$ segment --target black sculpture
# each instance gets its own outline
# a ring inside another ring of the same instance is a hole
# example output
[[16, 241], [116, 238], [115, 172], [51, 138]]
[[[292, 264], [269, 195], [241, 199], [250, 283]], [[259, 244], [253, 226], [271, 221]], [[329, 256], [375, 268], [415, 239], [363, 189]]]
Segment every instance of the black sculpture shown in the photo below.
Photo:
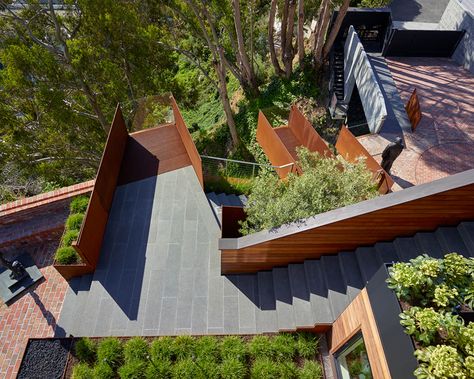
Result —
[[1, 253], [0, 256], [0, 264], [5, 267], [11, 271], [10, 275], [10, 279], [15, 280], [19, 280], [26, 276], [27, 274], [25, 268], [22, 263], [17, 260], [15, 260], [11, 262], [5, 259]]
[[381, 165], [384, 170], [389, 174], [392, 166], [397, 157], [398, 157], [404, 148], [401, 137], [397, 137], [395, 141], [391, 143], [383, 150], [382, 155], [382, 161]]

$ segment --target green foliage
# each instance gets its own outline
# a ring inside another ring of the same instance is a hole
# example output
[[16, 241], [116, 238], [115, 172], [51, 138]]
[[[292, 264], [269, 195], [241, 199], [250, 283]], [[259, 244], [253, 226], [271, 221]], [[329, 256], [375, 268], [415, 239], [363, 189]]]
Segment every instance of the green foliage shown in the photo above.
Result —
[[222, 339], [220, 347], [221, 347], [221, 355], [223, 360], [236, 359], [242, 362], [245, 362], [248, 354], [248, 350], [247, 346], [241, 338], [237, 336], [227, 336]]
[[75, 352], [76, 357], [82, 362], [86, 362], [91, 363], [96, 359], [96, 344], [89, 338], [85, 337], [80, 339], [76, 342], [74, 346]]
[[322, 367], [319, 362], [314, 361], [310, 360], [306, 360], [303, 365], [304, 366], [300, 368], [298, 377], [301, 379], [322, 379], [323, 377], [323, 371]]
[[220, 375], [222, 379], [245, 379], [247, 374], [247, 369], [245, 364], [240, 359], [236, 358], [228, 358], [224, 359], [220, 366]]
[[296, 342], [294, 336], [290, 334], [279, 334], [271, 339], [270, 347], [272, 352], [272, 357], [279, 361], [284, 361], [293, 360], [296, 353]]
[[370, 198], [377, 196], [378, 192], [372, 180], [372, 175], [367, 169], [363, 161], [354, 164], [335, 158], [322, 157], [303, 148], [298, 149], [299, 163], [304, 173], [300, 176], [290, 174], [286, 180], [282, 181], [274, 174], [265, 174], [257, 178], [250, 194], [245, 211], [248, 219], [242, 223], [242, 234], [249, 234], [260, 230], [274, 228], [287, 223], [296, 221]]
[[445, 284], [441, 284], [436, 286], [434, 290], [434, 297], [433, 302], [439, 307], [444, 307], [453, 306], [457, 304], [456, 300], [458, 299], [459, 294], [456, 288], [450, 288]]
[[69, 230], [65, 232], [62, 238], [61, 245], [65, 247], [73, 245], [72, 244], [72, 242], [76, 241], [78, 237], [79, 231], [77, 230]]
[[474, 323], [471, 322], [465, 327], [460, 328], [459, 332], [458, 347], [465, 352], [466, 355], [474, 357]]
[[148, 343], [141, 337], [134, 337], [126, 342], [123, 348], [124, 358], [126, 362], [137, 360], [145, 361], [149, 354], [149, 350]]
[[148, 366], [146, 370], [146, 379], [167, 379], [171, 378], [172, 370], [172, 366], [170, 361], [166, 360], [156, 360], [152, 359]]
[[73, 214], [68, 217], [65, 224], [66, 226], [66, 230], [70, 231], [73, 230], [80, 230], [83, 221], [84, 215], [79, 213], [75, 214]]
[[197, 368], [196, 373], [196, 378], [203, 379], [219, 379], [220, 375], [220, 368], [218, 364], [212, 358], [210, 359], [197, 361], [197, 360], [194, 362]]
[[93, 371], [93, 378], [96, 379], [114, 379], [116, 376], [113, 369], [112, 368], [108, 363], [104, 362], [99, 362], [94, 366]]
[[147, 363], [141, 360], [134, 359], [127, 362], [118, 369], [119, 377], [122, 379], [146, 379], [146, 373]]
[[173, 354], [177, 360], [181, 360], [189, 358], [192, 358], [194, 352], [195, 344], [195, 340], [193, 337], [185, 335], [175, 337], [173, 341], [172, 348]]
[[75, 365], [73, 369], [71, 378], [74, 379], [88, 379], [92, 378], [93, 371], [92, 370], [90, 366], [86, 363], [82, 362], [76, 365]]
[[251, 179], [244, 179], [236, 180], [233, 178], [228, 178], [220, 176], [206, 178], [204, 184], [206, 193], [210, 192], [221, 193], [233, 194], [240, 195], [240, 194], [249, 195], [254, 181]]
[[173, 356], [173, 339], [170, 337], [161, 337], [152, 341], [150, 348], [151, 358], [154, 360], [165, 360], [163, 361], [171, 360]]
[[188, 358], [176, 362], [173, 367], [172, 376], [173, 379], [195, 379], [198, 375], [198, 369], [195, 363], [192, 359]]
[[413, 307], [400, 314], [401, 321], [400, 322], [405, 328], [406, 333], [413, 336], [416, 340], [425, 345], [431, 344], [435, 339], [438, 333], [441, 315], [431, 308], [425, 308]]
[[318, 352], [318, 344], [319, 340], [317, 336], [311, 333], [298, 333], [296, 343], [297, 352], [300, 357], [307, 359], [314, 359], [314, 358]]
[[254, 362], [251, 369], [251, 379], [272, 379], [277, 378], [279, 373], [278, 370], [278, 366], [268, 358], [263, 357], [261, 358], [257, 358]]
[[56, 252], [55, 259], [59, 264], [63, 264], [65, 265], [77, 263], [79, 261], [79, 257], [73, 247], [69, 246], [70, 247], [63, 247], [59, 248]]
[[458, 352], [454, 347], [443, 345], [438, 345], [434, 346], [430, 346], [425, 349], [416, 351], [415, 354], [420, 364], [413, 374], [419, 379], [434, 379], [449, 378], [466, 379], [467, 377], [463, 366], [463, 362], [462, 358]]
[[266, 336], [261, 335], [257, 335], [253, 337], [248, 346], [250, 355], [254, 359], [259, 359], [268, 358], [273, 355], [273, 350], [271, 344], [270, 338]]
[[220, 360], [220, 353], [219, 344], [217, 340], [214, 336], [203, 336], [195, 340], [195, 344], [194, 348], [196, 360], [201, 361], [205, 360], [218, 361]]
[[278, 377], [282, 379], [293, 379], [297, 378], [298, 372], [298, 371], [297, 367], [295, 363], [291, 361], [284, 361], [276, 364], [276, 368], [278, 372]]
[[118, 368], [121, 364], [123, 360], [123, 350], [122, 346], [120, 342], [117, 338], [113, 337], [107, 337], [99, 342], [97, 350], [97, 359], [99, 363], [104, 362], [110, 365], [114, 370]]
[[71, 215], [72, 214], [80, 213], [84, 214], [86, 212], [89, 202], [89, 197], [87, 196], [79, 196], [74, 198], [71, 202], [69, 207]]

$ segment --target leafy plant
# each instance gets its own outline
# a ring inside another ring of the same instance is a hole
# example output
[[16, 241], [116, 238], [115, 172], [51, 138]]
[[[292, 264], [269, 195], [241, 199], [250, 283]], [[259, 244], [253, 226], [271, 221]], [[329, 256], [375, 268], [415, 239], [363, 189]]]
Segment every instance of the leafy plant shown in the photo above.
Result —
[[194, 351], [195, 341], [193, 337], [185, 335], [175, 337], [172, 344], [172, 348], [173, 354], [177, 360], [180, 360], [192, 357]]
[[91, 368], [87, 363], [82, 362], [76, 365], [75, 365], [73, 369], [71, 378], [74, 379], [88, 379], [92, 378], [92, 374], [93, 372]]
[[78, 214], [73, 214], [68, 217], [65, 224], [66, 226], [66, 230], [79, 230], [81, 227], [83, 221], [84, 215], [80, 213], [76, 213]]
[[222, 339], [220, 347], [221, 347], [221, 355], [223, 360], [232, 359], [236, 359], [242, 362], [245, 362], [248, 352], [247, 346], [240, 337], [236, 336], [227, 336]]
[[114, 379], [116, 376], [113, 369], [112, 368], [108, 363], [104, 362], [99, 362], [94, 366], [93, 371], [93, 378], [96, 379]]
[[195, 342], [195, 353], [196, 359], [200, 361], [207, 360], [218, 361], [220, 357], [219, 345], [217, 339], [212, 336], [202, 336], [204, 337], [197, 338]]
[[294, 379], [297, 377], [298, 371], [296, 364], [292, 361], [285, 361], [281, 362], [276, 363], [276, 369], [278, 373], [278, 378], [283, 379]]
[[459, 337], [458, 344], [459, 348], [465, 351], [466, 355], [474, 357], [474, 323], [471, 322], [466, 326], [461, 327], [459, 331]]
[[118, 369], [118, 374], [121, 379], [146, 379], [146, 373], [147, 363], [140, 360], [135, 359], [127, 362]]
[[124, 356], [126, 363], [134, 360], [138, 360], [145, 361], [149, 353], [149, 349], [148, 344], [143, 338], [139, 337], [135, 337], [125, 342], [123, 350]]
[[148, 366], [146, 370], [146, 379], [170, 379], [172, 372], [172, 365], [170, 361], [166, 360], [154, 360], [152, 359]]
[[275, 359], [280, 361], [291, 360], [293, 359], [296, 353], [296, 345], [294, 336], [290, 334], [279, 334], [271, 339], [270, 347], [272, 352], [272, 357]]
[[70, 213], [72, 214], [81, 213], [85, 213], [87, 209], [89, 202], [89, 197], [87, 196], [79, 196], [74, 198], [71, 202], [69, 207], [70, 209]]
[[120, 342], [117, 338], [113, 337], [108, 337], [99, 342], [97, 350], [97, 359], [99, 363], [104, 362], [110, 365], [113, 369], [117, 369], [123, 360], [123, 351], [122, 346]]
[[444, 256], [443, 262], [443, 271], [446, 277], [448, 282], [453, 285], [456, 285], [460, 283], [465, 282], [467, 276], [469, 272], [469, 267], [467, 264], [467, 259], [460, 255], [456, 253], [451, 253]]
[[220, 368], [218, 364], [212, 359], [206, 359], [208, 360], [194, 361], [196, 368], [195, 374], [196, 373], [195, 377], [201, 379], [219, 379], [220, 375]]
[[80, 339], [75, 343], [74, 348], [76, 357], [82, 362], [86, 362], [91, 363], [95, 360], [96, 356], [96, 344], [89, 338], [85, 337]]
[[153, 360], [171, 360], [173, 356], [173, 339], [170, 337], [164, 336], [166, 337], [161, 337], [153, 340], [151, 344], [150, 349], [151, 356]]
[[418, 341], [426, 345], [428, 345], [433, 342], [438, 334], [438, 332], [440, 325], [440, 314], [439, 314], [431, 308], [425, 308], [413, 307], [408, 310], [405, 310], [400, 316], [401, 319], [400, 324], [405, 327], [406, 333], [413, 336]]
[[258, 335], [253, 337], [249, 344], [249, 350], [251, 357], [255, 359], [264, 358], [268, 358], [272, 356], [273, 352], [269, 337], [260, 335]]
[[273, 379], [278, 377], [278, 368], [274, 362], [267, 358], [257, 358], [254, 362], [251, 369], [251, 379]]
[[173, 367], [172, 374], [172, 379], [194, 379], [198, 375], [197, 371], [197, 367], [195, 363], [192, 359], [188, 358], [176, 362]]
[[220, 374], [222, 379], [242, 379], [246, 378], [247, 373], [247, 369], [245, 364], [241, 360], [237, 358], [229, 358], [222, 361], [220, 368]]
[[429, 346], [425, 349], [416, 351], [415, 355], [420, 363], [419, 367], [413, 372], [418, 379], [434, 379], [449, 378], [466, 379], [467, 377], [463, 365], [462, 357], [454, 347], [443, 345], [438, 345], [434, 346]]
[[318, 344], [319, 340], [317, 336], [311, 333], [298, 333], [297, 337], [296, 344], [297, 351], [299, 356], [306, 359], [313, 359], [317, 353], [318, 349]]
[[76, 252], [74, 248], [70, 246], [65, 246], [67, 247], [62, 247], [57, 250], [55, 256], [56, 261], [61, 264], [73, 264], [78, 262], [79, 261], [79, 257]]
[[73, 241], [76, 241], [78, 237], [79, 231], [77, 230], [69, 230], [63, 235], [62, 239], [61, 244], [62, 242], [62, 246], [71, 246]]
[[323, 371], [321, 366], [318, 362], [310, 360], [305, 360], [303, 365], [304, 366], [300, 368], [298, 377], [301, 379], [322, 379], [323, 377]]
[[459, 296], [458, 290], [455, 288], [449, 287], [445, 284], [441, 284], [436, 286], [434, 290], [434, 297], [433, 302], [439, 307], [444, 307], [453, 306], [457, 304], [457, 300]]

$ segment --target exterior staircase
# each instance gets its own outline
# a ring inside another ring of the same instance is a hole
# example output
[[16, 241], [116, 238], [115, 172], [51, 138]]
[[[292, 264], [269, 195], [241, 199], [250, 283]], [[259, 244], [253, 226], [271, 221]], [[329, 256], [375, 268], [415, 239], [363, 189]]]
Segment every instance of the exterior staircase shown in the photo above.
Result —
[[244, 207], [247, 202], [247, 197], [244, 195], [227, 194], [223, 193], [216, 194], [215, 192], [211, 192], [206, 194], [206, 196], [215, 216], [218, 221], [219, 225], [221, 225], [222, 219], [222, 206], [231, 206]]
[[333, 90], [339, 103], [342, 102], [344, 98], [344, 50], [339, 48], [340, 49], [334, 49], [334, 55], [333, 57], [334, 61], [333, 66], [333, 73], [334, 79]]

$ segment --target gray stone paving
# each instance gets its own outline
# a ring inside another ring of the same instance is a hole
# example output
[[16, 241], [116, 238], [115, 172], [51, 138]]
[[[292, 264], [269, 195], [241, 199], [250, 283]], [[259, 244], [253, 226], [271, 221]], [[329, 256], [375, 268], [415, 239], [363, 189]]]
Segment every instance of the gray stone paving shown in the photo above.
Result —
[[392, 12], [392, 19], [395, 21], [411, 21], [431, 23], [435, 23], [439, 22], [450, 0], [393, 0], [389, 6]]
[[191, 166], [123, 186], [117, 188], [105, 236], [99, 264], [94, 274], [72, 279], [58, 323], [58, 336], [109, 336], [203, 334], [249, 334], [287, 330], [333, 322], [383, 262], [412, 257], [427, 247], [437, 254], [455, 249], [467, 255], [474, 253], [474, 223], [463, 223], [457, 228], [441, 228], [435, 233], [419, 233], [413, 238], [396, 239], [394, 243], [381, 243], [371, 247], [292, 265], [254, 274], [220, 276], [220, 254], [217, 246], [220, 231], [216, 218]]

